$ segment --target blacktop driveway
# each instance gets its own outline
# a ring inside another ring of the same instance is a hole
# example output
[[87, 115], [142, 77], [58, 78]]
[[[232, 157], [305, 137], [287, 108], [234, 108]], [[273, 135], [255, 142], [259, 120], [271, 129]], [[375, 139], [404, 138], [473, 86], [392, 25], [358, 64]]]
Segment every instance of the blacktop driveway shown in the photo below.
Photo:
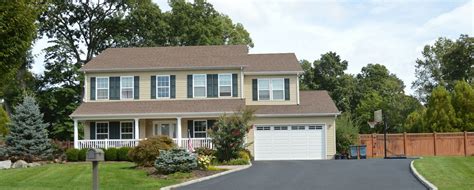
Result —
[[259, 161], [253, 162], [253, 166], [247, 169], [205, 181], [180, 188], [180, 190], [211, 190], [215, 189], [230, 190], [287, 190], [291, 189], [300, 190], [310, 189], [335, 190], [392, 190], [404, 190], [415, 189], [417, 190], [426, 189], [413, 175], [410, 171], [410, 159], [393, 160], [375, 159], [370, 159], [366, 160], [332, 160], [310, 161]]

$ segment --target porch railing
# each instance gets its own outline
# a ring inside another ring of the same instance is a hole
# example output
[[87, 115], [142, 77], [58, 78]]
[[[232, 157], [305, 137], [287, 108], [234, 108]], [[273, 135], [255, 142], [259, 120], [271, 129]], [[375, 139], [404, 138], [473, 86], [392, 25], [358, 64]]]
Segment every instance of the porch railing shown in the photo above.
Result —
[[[90, 148], [106, 148], [104, 149], [111, 148], [130, 147], [134, 147], [138, 145], [138, 144], [141, 139], [138, 140], [134, 139], [102, 139], [100, 140], [78, 140], [78, 147], [79, 149]], [[190, 145], [194, 148], [202, 147], [213, 148], [212, 139], [210, 138], [182, 138], [181, 141], [181, 148], [188, 149]], [[175, 144], [178, 144], [178, 140], [175, 138], [173, 140]]]
[[[182, 138], [181, 141], [181, 148], [188, 149], [189, 149], [190, 144], [193, 148], [203, 147], [210, 148], [212, 149], [213, 148], [212, 139], [210, 138]], [[174, 138], [173, 140], [175, 144], [178, 144], [178, 139]]]

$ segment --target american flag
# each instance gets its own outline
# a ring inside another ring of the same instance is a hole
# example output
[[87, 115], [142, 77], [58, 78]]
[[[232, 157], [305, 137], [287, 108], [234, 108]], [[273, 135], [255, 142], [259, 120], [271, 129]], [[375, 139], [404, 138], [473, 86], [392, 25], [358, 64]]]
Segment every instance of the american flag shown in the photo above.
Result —
[[190, 152], [194, 152], [194, 148], [193, 147], [191, 135], [190, 130], [188, 130], [188, 151]]

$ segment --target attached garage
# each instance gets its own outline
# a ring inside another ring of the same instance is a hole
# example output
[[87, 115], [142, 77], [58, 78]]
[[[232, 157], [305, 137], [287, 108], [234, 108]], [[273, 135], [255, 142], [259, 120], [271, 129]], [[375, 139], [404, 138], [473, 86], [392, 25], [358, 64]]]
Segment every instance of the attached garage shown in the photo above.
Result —
[[258, 125], [254, 126], [254, 150], [255, 160], [307, 160], [326, 159], [326, 126], [322, 124], [283, 124], [281, 125]]

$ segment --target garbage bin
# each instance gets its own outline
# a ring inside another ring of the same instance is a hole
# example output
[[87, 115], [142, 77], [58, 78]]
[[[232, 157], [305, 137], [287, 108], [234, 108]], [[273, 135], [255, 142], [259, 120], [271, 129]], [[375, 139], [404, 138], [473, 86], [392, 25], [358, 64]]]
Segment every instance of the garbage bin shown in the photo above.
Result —
[[366, 159], [366, 147], [368, 146], [364, 145], [360, 145], [359, 148], [359, 155], [360, 159]]
[[358, 159], [358, 146], [356, 145], [350, 145], [350, 159]]

